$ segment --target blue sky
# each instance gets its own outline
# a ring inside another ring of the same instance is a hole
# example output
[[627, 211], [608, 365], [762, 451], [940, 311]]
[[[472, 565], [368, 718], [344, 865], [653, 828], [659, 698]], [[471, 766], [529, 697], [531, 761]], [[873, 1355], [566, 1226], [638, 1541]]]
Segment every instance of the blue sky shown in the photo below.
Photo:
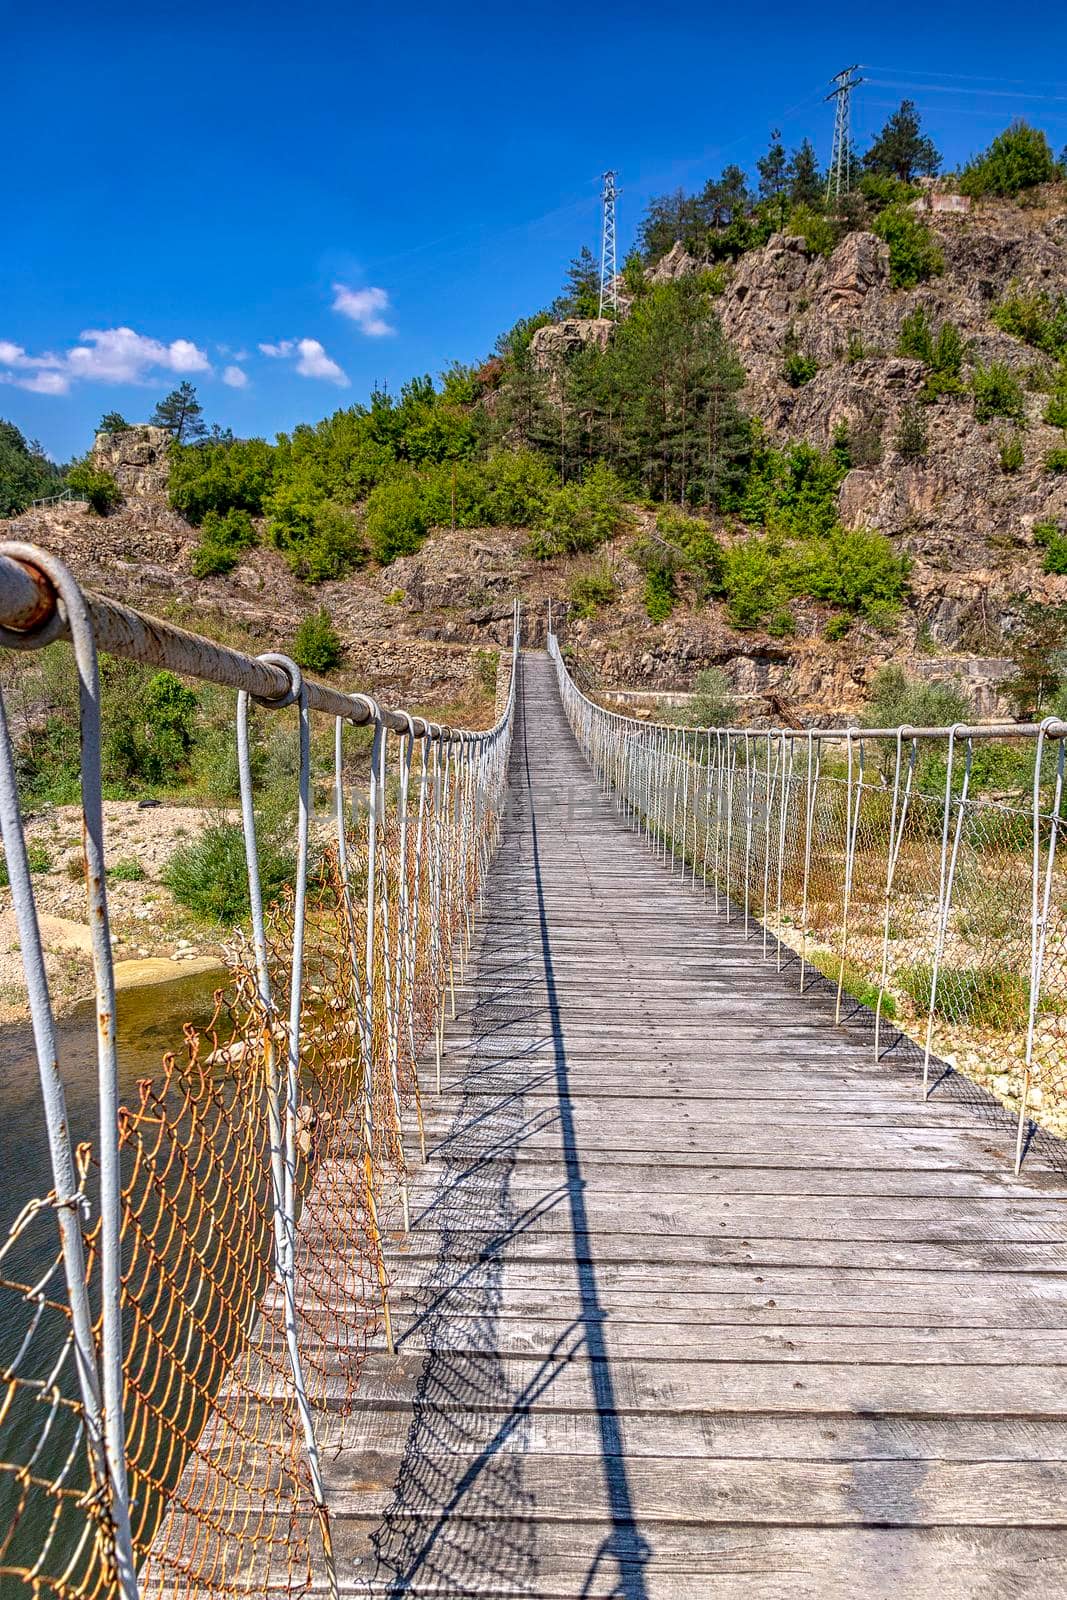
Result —
[[1067, 10], [1047, 1], [1014, 30], [989, 2], [803, 13], [779, 3], [716, 9], [672, 0], [581, 9], [535, 0], [525, 8], [469, 4], [367, 8], [308, 0], [298, 6], [189, 3], [166, 11], [118, 1], [97, 8], [62, 0], [36, 14], [7, 0], [5, 93], [0, 104], [7, 237], [0, 241], [0, 410], [61, 460], [85, 450], [98, 417], [112, 407], [137, 421], [183, 376], [197, 384], [208, 420], [266, 436], [367, 397], [371, 387], [486, 353], [498, 333], [557, 294], [569, 257], [598, 238], [598, 174], [609, 164], [620, 170], [620, 243], [628, 243], [649, 195], [699, 183], [729, 160], [751, 167], [775, 124], [791, 145], [808, 133], [825, 161], [833, 127], [825, 80], [849, 60], [869, 64], [853, 105], [861, 145], [905, 94], [915, 99], [948, 164], [960, 162], [1020, 113], [1045, 128], [1058, 152], [1067, 142]]

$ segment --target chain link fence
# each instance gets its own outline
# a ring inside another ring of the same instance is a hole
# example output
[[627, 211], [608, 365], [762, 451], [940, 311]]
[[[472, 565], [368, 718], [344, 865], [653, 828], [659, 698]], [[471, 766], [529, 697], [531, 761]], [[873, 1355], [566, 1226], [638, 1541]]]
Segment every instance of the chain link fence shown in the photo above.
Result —
[[[60, 561], [33, 546], [0, 546], [0, 645], [28, 650], [65, 636], [73, 643], [80, 681], [86, 896], [93, 935], [99, 1081], [98, 1135], [73, 1147], [5, 707], [0, 702], [0, 822], [24, 962], [51, 1159], [51, 1190], [25, 1204], [0, 1253], [0, 1591], [38, 1596], [247, 1596], [337, 1588], [320, 1455], [325, 1434], [335, 1445], [372, 1344], [392, 1349], [390, 1288], [381, 1235], [386, 1225], [407, 1225], [408, 1160], [424, 1151], [417, 1062], [435, 1043], [439, 1084], [444, 1017], [470, 944], [475, 909], [495, 845], [514, 716], [518, 646], [517, 612], [507, 701], [493, 729], [454, 730], [309, 681], [283, 656], [247, 657], [83, 591]], [[120, 1105], [101, 795], [98, 647], [236, 689], [236, 740], [251, 913], [251, 930], [234, 934], [229, 981], [217, 994], [210, 1024], [184, 1028], [184, 1043]], [[264, 905], [257, 843], [252, 720], [288, 715], [298, 749], [295, 881], [275, 904]], [[311, 712], [335, 718], [334, 814], [327, 838], [311, 832]], [[351, 725], [373, 728], [368, 774], [357, 781], [345, 742]]]

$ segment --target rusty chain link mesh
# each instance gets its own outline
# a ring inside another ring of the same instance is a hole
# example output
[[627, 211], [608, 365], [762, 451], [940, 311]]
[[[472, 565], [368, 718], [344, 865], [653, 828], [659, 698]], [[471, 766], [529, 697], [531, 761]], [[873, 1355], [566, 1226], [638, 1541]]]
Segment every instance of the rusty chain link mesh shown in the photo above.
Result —
[[[133, 1542], [142, 1596], [246, 1596], [305, 1592], [321, 1569], [327, 1514], [316, 1501], [296, 1408], [276, 1256], [271, 1117], [285, 1069], [288, 1033], [277, 1009], [263, 1007], [252, 942], [236, 935], [209, 1026], [184, 1028], [184, 1041], [120, 1112], [122, 1167], [122, 1304], [127, 1462]], [[309, 1404], [336, 1443], [369, 1349], [386, 1329], [388, 1285], [381, 1230], [395, 1225], [413, 1143], [422, 1139], [417, 1063], [440, 1021], [469, 940], [471, 911], [495, 840], [504, 761], [499, 750], [479, 777], [471, 754], [420, 767], [413, 740], [386, 736], [394, 766], [408, 763], [410, 783], [400, 792], [394, 777], [382, 794], [372, 883], [366, 815], [346, 828], [345, 851], [320, 840], [306, 906], [289, 893], [267, 913], [267, 942], [272, 994], [288, 995], [298, 919], [304, 927], [293, 1224], [296, 1335]], [[0, 1592], [49, 1596], [115, 1596], [118, 1582], [106, 1485], [90, 1482], [85, 1418], [76, 1379], [74, 1341], [50, 1197], [27, 1204], [0, 1252]], [[78, 1151], [85, 1209], [86, 1272], [94, 1313], [99, 1319], [99, 1233], [94, 1157], [86, 1146]], [[373, 906], [374, 956], [367, 996], [367, 894]]]

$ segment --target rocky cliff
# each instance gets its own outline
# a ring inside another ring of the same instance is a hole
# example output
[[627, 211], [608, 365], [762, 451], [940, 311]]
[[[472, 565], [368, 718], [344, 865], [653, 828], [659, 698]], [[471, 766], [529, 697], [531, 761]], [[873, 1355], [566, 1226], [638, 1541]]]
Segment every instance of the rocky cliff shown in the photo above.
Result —
[[[1067, 578], [1046, 574], [1032, 532], [1038, 520], [1067, 521], [1067, 475], [1047, 472], [1044, 455], [1064, 439], [1042, 420], [1047, 398], [1037, 385], [1050, 360], [993, 325], [990, 310], [1010, 290], [1067, 296], [1067, 221], [1061, 196], [1043, 208], [988, 202], [971, 214], [936, 210], [927, 217], [945, 259], [943, 275], [906, 292], [891, 287], [888, 249], [870, 232], [849, 233], [828, 258], [810, 253], [802, 239], [780, 233], [742, 258], [716, 302], [723, 327], [745, 368], [744, 401], [777, 442], [804, 439], [826, 448], [843, 423], [859, 447], [839, 495], [842, 521], [879, 528], [912, 557], [911, 601], [896, 633], [887, 638], [860, 623], [839, 643], [825, 640], [826, 608], [798, 603], [796, 637], [783, 639], [730, 627], [720, 605], [678, 606], [666, 623], [650, 623], [642, 601], [643, 578], [628, 554], [630, 535], [613, 542], [595, 559], [612, 565], [618, 598], [585, 620], [572, 616], [568, 631], [602, 681], [645, 694], [686, 689], [701, 667], [722, 665], [754, 718], [849, 718], [864, 704], [873, 671], [892, 658], [919, 677], [960, 679], [982, 717], [1008, 711], [1003, 685], [1013, 672], [1007, 643], [1020, 597], [1067, 605]], [[284, 647], [299, 616], [325, 603], [349, 648], [348, 667], [373, 690], [422, 698], [458, 694], [480, 670], [478, 651], [506, 640], [514, 592], [527, 604], [527, 638], [542, 637], [547, 600], [566, 608], [573, 580], [590, 566], [589, 557], [537, 563], [522, 530], [433, 531], [416, 555], [312, 589], [295, 580], [278, 552], [262, 547], [247, 552], [229, 576], [196, 580], [190, 566], [198, 534], [166, 505], [166, 435], [144, 427], [97, 438], [93, 459], [117, 478], [126, 502], [104, 521], [80, 507], [62, 506], [28, 512], [4, 531], [58, 548], [87, 581], [154, 610], [224, 619], [267, 645]], [[901, 325], [919, 307], [934, 327], [949, 319], [966, 342], [966, 364], [1001, 362], [1020, 375], [1024, 387], [1025, 425], [977, 421], [969, 392], [948, 393], [918, 407], [926, 376], [922, 362], [898, 355]], [[549, 369], [578, 346], [611, 338], [610, 322], [574, 319], [539, 330], [532, 345], [536, 365]], [[896, 445], [903, 411], [920, 409], [928, 436], [922, 459], [904, 459]], [[678, 245], [653, 270], [658, 282], [703, 269]], [[783, 373], [789, 350], [807, 357], [814, 374], [794, 388]], [[1022, 463], [1005, 472], [1001, 452], [1008, 432], [1020, 442]]]

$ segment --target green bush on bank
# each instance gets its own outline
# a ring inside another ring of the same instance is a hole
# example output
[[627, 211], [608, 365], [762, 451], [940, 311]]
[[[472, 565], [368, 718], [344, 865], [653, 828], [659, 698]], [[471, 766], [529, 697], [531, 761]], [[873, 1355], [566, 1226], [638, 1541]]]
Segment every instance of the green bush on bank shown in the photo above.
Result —
[[224, 513], [210, 510], [205, 513], [201, 526], [201, 537], [192, 554], [192, 570], [195, 577], [223, 575], [233, 570], [243, 552], [255, 546], [257, 539], [254, 525], [248, 511], [234, 508]]

